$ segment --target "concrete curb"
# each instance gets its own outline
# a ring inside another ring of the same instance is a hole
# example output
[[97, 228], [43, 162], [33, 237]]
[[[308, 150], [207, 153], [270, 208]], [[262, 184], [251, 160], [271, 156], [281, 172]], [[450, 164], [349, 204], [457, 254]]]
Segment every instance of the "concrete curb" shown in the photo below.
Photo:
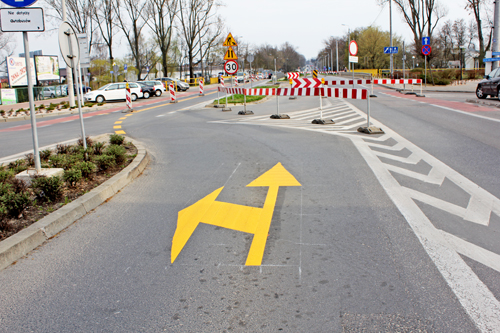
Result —
[[[423, 88], [421, 93], [430, 92], [450, 93], [474, 93], [475, 91], [463, 91], [457, 90], [432, 90]], [[400, 90], [403, 88], [388, 85], [380, 84], [377, 85], [382, 86], [389, 89], [396, 90]], [[414, 92], [420, 93], [420, 86], [415, 84], [414, 89], [415, 87]], [[407, 91], [412, 91], [409, 89], [407, 89]], [[371, 87], [369, 90], [371, 91]]]
[[500, 108], [500, 104], [499, 102], [491, 101], [485, 100], [487, 101], [481, 100], [473, 100], [467, 99], [466, 101], [467, 103], [471, 103], [483, 105], [499, 108]]
[[0, 242], [0, 270], [4, 269], [36, 248], [100, 205], [117, 193], [141, 174], [150, 161], [150, 156], [142, 144], [132, 139], [126, 137], [125, 141], [130, 141], [135, 145], [138, 150], [137, 155], [131, 163], [119, 173], [89, 192], [38, 221], [26, 228], [6, 239]]

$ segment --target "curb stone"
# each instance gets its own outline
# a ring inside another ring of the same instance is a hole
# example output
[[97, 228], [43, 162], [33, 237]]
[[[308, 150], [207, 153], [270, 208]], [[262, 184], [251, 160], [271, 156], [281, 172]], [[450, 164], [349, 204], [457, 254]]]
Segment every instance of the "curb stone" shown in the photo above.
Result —
[[100, 205], [113, 196], [130, 183], [141, 174], [150, 161], [150, 156], [144, 146], [139, 142], [125, 136], [125, 141], [131, 141], [136, 147], [138, 151], [137, 155], [134, 159], [126, 168], [91, 191], [62, 207], [26, 228], [0, 242], [0, 270], [4, 269], [36, 248]]

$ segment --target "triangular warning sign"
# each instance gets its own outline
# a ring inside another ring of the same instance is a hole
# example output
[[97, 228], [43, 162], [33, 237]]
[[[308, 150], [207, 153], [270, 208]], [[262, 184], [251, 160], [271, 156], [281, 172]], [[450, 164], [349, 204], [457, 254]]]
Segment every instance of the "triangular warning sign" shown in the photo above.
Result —
[[224, 60], [237, 60], [238, 58], [236, 54], [232, 48], [231, 46], [230, 46], [227, 51], [224, 57]]
[[223, 46], [237, 46], [237, 44], [231, 33], [229, 33], [229, 34], [225, 40], [223, 44]]

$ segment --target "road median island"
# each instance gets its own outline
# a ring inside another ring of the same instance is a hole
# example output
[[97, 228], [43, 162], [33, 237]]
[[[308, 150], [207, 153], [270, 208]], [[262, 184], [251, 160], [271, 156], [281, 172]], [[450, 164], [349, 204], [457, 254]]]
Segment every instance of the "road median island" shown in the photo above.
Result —
[[[126, 143], [130, 142], [135, 146], [136, 152], [135, 156], [131, 162], [124, 168], [113, 176], [88, 192], [65, 204], [56, 210], [30, 225], [0, 242], [0, 270], [10, 265], [27, 254], [31, 251], [59, 233], [73, 223], [112, 197], [141, 174], [150, 161], [150, 157], [144, 146], [139, 142], [125, 136]], [[112, 134], [104, 134], [97, 137], [90, 138], [96, 142], [110, 136]]]
[[[250, 96], [246, 95], [246, 104], [255, 104], [262, 103], [266, 101], [273, 96], [260, 95], [256, 96]], [[235, 105], [244, 105], [244, 94], [234, 94], [228, 96], [227, 104]], [[222, 104], [226, 104], [226, 97], [225, 97], [218, 99], [220, 100], [215, 99], [211, 105], [208, 106], [212, 107], [215, 105]], [[276, 88], [276, 86], [257, 86], [250, 89], [261, 89], [270, 88], [268, 89]]]

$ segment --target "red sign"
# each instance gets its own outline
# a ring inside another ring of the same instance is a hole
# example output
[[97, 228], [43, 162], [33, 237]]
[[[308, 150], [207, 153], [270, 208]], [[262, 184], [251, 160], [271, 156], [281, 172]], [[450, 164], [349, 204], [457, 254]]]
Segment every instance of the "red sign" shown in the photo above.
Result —
[[349, 51], [351, 56], [356, 56], [358, 52], [358, 47], [357, 43], [353, 40], [352, 40], [349, 45]]
[[430, 45], [426, 45], [422, 46], [422, 54], [424, 54], [426, 56], [430, 54], [432, 50]]
[[228, 62], [227, 60], [224, 66], [224, 69], [227, 74], [232, 75], [236, 73], [237, 73], [238, 69], [238, 64], [237, 62], [233, 60], [229, 60]]

